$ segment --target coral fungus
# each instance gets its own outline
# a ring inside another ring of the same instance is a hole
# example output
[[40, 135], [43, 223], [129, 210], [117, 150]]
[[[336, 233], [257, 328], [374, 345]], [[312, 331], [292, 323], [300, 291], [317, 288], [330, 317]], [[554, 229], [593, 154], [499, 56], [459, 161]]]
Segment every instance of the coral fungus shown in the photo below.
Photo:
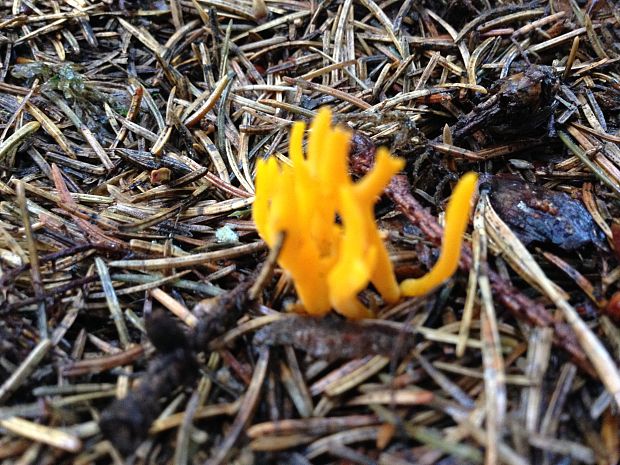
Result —
[[279, 264], [291, 274], [298, 294], [307, 312], [313, 315], [323, 315], [332, 308], [350, 318], [368, 317], [373, 315], [356, 297], [371, 281], [387, 302], [397, 301], [400, 293], [387, 252], [378, 232], [373, 213], [373, 205], [393, 175], [403, 168], [404, 162], [390, 155], [386, 149], [378, 149], [376, 167], [359, 182], [353, 182], [348, 173], [347, 160], [350, 147], [351, 133], [343, 128], [331, 127], [331, 112], [325, 108], [320, 110], [311, 126], [305, 157], [303, 151], [304, 124], [299, 122], [293, 126], [289, 147], [292, 166], [278, 164], [274, 158], [258, 161], [256, 178], [256, 197], [253, 214], [258, 231], [268, 245], [273, 246], [280, 231], [285, 232], [285, 241], [278, 260]]
[[279, 164], [274, 157], [257, 162], [256, 185], [256, 197], [253, 208], [253, 216], [258, 232], [270, 247], [274, 246], [281, 232], [285, 235], [284, 244], [278, 258], [279, 265], [290, 273], [299, 297], [306, 311], [311, 315], [322, 316], [332, 308], [349, 318], [356, 319], [372, 316], [372, 312], [359, 301], [357, 295], [371, 283], [388, 303], [397, 301], [402, 293], [409, 296], [427, 293], [451, 276], [456, 269], [459, 260], [462, 237], [469, 218], [471, 197], [476, 183], [476, 175], [469, 173], [457, 186], [448, 207], [443, 249], [438, 262], [428, 275], [416, 280], [407, 280], [399, 287], [386, 249], [381, 239], [374, 217], [373, 206], [393, 175], [403, 168], [404, 160], [393, 157], [386, 148], [378, 148], [374, 167], [366, 176], [354, 183], [348, 172], [347, 159], [351, 141], [351, 133], [345, 129], [331, 126], [331, 111], [325, 108], [320, 110], [311, 125], [305, 156], [303, 151], [304, 123], [295, 123], [291, 132], [289, 148], [291, 164]]

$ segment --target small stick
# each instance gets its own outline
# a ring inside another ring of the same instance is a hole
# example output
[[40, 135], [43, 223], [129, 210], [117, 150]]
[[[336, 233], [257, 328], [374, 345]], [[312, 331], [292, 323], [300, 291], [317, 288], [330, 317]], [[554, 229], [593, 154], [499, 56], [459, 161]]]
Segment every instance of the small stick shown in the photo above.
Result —
[[82, 447], [82, 443], [78, 437], [65, 432], [61, 430], [42, 425], [17, 417], [11, 417], [6, 419], [0, 420], [0, 426], [10, 432], [33, 440], [42, 443], [73, 453], [80, 451]]
[[567, 79], [570, 75], [579, 46], [580, 41], [580, 37], [576, 36], [573, 41], [569, 56], [566, 63], [565, 68], [563, 75], [563, 79]]
[[7, 123], [6, 122], [5, 128], [0, 136], [0, 141], [4, 140], [10, 128], [18, 117], [19, 117], [27, 103], [28, 103], [34, 92], [38, 90], [39, 80], [35, 79], [32, 86], [30, 91], [21, 101], [16, 111], [12, 115]]
[[31, 271], [32, 283], [36, 298], [40, 299], [37, 308], [37, 321], [39, 333], [42, 339], [48, 338], [47, 320], [45, 302], [43, 298], [44, 293], [42, 284], [42, 280], [40, 270], [38, 253], [35, 240], [33, 234], [27, 207], [24, 185], [22, 181], [18, 181], [16, 185], [17, 200], [20, 210], [28, 247], [29, 256], [29, 260], [31, 264]]
[[271, 276], [276, 265], [277, 260], [285, 239], [285, 235], [282, 231], [276, 239], [274, 246], [270, 250], [270, 252], [261, 269], [257, 277], [255, 282], [249, 290], [249, 296], [250, 300], [254, 300], [257, 298]]
[[8, 379], [0, 387], [0, 404], [4, 403], [26, 380], [31, 373], [35, 370], [38, 365], [48, 352], [52, 346], [50, 339], [42, 339], [29, 354], [28, 356]]
[[123, 316], [123, 314], [110, 277], [108, 268], [102, 258], [96, 256], [95, 261], [98, 274], [99, 274], [103, 290], [106, 296], [107, 304], [117, 329], [119, 335], [119, 339], [123, 348], [127, 349], [130, 344], [130, 338]]
[[192, 328], [197, 326], [198, 320], [187, 308], [165, 292], [158, 288], [150, 290], [151, 296], [158, 301], [171, 312], [179, 318], [188, 326]]

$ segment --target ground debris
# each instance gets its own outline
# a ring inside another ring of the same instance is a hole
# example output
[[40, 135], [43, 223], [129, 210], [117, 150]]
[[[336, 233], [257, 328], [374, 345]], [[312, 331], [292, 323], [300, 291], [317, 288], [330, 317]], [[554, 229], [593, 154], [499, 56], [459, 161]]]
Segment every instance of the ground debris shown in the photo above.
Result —
[[[620, 115], [620, 18], [614, 1], [457, 0], [442, 2], [223, 0], [16, 1], [0, 3], [0, 462], [13, 463], [335, 464], [358, 463], [617, 463], [619, 438], [618, 385], [620, 282]], [[353, 324], [331, 315], [319, 320], [289, 313], [298, 308], [293, 282], [277, 265], [277, 247], [269, 251], [257, 233], [251, 217], [257, 160], [274, 156], [286, 164], [291, 123], [312, 120], [323, 104], [354, 133], [351, 171], [358, 177], [372, 167], [375, 147], [385, 146], [408, 163], [374, 208], [382, 236], [400, 278], [420, 276], [433, 265], [440, 249], [445, 206], [455, 181], [470, 170], [491, 179], [482, 185], [457, 274], [432, 294], [387, 305], [371, 286], [358, 295], [378, 318]]]
[[491, 187], [489, 199], [499, 215], [519, 237], [523, 243], [528, 244], [532, 242], [556, 246], [564, 250], [572, 250], [593, 244], [607, 251], [604, 235], [582, 203], [563, 192], [557, 192], [534, 186], [518, 180], [495, 176], [488, 180]]
[[405, 353], [413, 347], [415, 338], [392, 327], [387, 327], [370, 323], [363, 323], [349, 322], [337, 317], [314, 318], [299, 316], [292, 316], [275, 322], [258, 331], [254, 338], [254, 342], [259, 345], [290, 345], [309, 354], [315, 358], [331, 361], [341, 359], [361, 358], [370, 355], [379, 355], [390, 356], [394, 354], [396, 341], [400, 338], [406, 339], [401, 348]]
[[488, 131], [496, 137], [532, 134], [542, 127], [546, 128], [550, 121], [554, 108], [553, 103], [559, 87], [559, 81], [551, 68], [544, 66], [530, 65], [520, 72], [515, 73], [494, 83], [490, 91], [491, 95], [473, 108], [469, 113], [462, 115], [452, 129], [452, 134], [455, 140], [459, 141], [479, 130]]

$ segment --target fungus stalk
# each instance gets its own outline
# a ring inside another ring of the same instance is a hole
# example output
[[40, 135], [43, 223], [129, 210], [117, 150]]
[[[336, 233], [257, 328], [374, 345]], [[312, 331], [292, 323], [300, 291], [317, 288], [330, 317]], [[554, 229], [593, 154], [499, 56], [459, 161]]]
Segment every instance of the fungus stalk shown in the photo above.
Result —
[[466, 174], [459, 180], [448, 203], [445, 218], [445, 226], [442, 241], [442, 245], [439, 259], [428, 273], [419, 279], [406, 279], [400, 285], [401, 295], [409, 297], [426, 295], [451, 277], [458, 267], [463, 239], [472, 209], [471, 202], [477, 183], [477, 175], [471, 172]]

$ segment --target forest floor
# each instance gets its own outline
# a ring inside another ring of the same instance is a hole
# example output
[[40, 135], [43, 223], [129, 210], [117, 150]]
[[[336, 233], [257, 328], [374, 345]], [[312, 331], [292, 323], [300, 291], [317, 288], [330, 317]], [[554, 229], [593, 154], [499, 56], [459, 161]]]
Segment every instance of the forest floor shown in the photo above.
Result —
[[[310, 464], [617, 464], [620, 460], [620, 222], [620, 8], [611, 0], [494, 1], [256, 0], [80, 0], [0, 1], [0, 462], [10, 464], [172, 463], [305, 465]], [[377, 318], [351, 322], [334, 313], [315, 319], [294, 312], [296, 296], [290, 276], [275, 265], [277, 255], [258, 236], [252, 218], [256, 161], [273, 155], [286, 164], [291, 123], [311, 120], [322, 105], [332, 108], [335, 122], [355, 132], [349, 166], [356, 177], [370, 167], [376, 146], [384, 146], [408, 163], [375, 207], [376, 217], [399, 280], [425, 274], [439, 255], [446, 202], [458, 177], [471, 170], [480, 175], [475, 210], [455, 276], [433, 293], [387, 305], [371, 287], [359, 294]]]

